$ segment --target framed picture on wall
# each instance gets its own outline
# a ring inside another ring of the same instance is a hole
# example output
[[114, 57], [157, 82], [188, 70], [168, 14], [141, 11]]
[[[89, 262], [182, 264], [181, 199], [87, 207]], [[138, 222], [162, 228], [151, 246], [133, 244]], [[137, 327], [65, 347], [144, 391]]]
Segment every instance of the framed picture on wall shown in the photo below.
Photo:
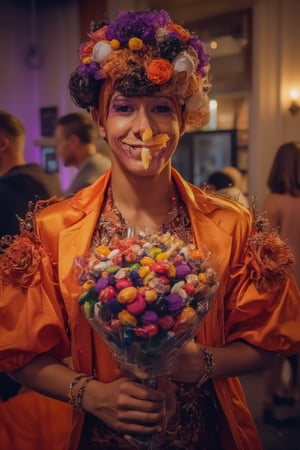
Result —
[[236, 166], [237, 158], [236, 130], [219, 130], [217, 131], [200, 131], [187, 133], [180, 139], [177, 150], [173, 157], [173, 165], [187, 181], [189, 181], [198, 186], [202, 186], [205, 182], [210, 174], [215, 171], [220, 170], [225, 166]]

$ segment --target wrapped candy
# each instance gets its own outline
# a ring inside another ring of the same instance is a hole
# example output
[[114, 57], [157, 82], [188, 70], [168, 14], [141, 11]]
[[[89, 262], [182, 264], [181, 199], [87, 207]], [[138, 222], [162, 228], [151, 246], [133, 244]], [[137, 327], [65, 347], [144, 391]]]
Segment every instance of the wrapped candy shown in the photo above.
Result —
[[[87, 258], [79, 257], [75, 262], [82, 291], [79, 301], [90, 324], [109, 347], [115, 360], [123, 374], [139, 380], [153, 388], [158, 377], [170, 374], [176, 356], [176, 352], [182, 345], [195, 336], [200, 322], [209, 310], [213, 297], [218, 285], [216, 275], [209, 262], [209, 256], [204, 256], [191, 244], [186, 244], [174, 234], [167, 232], [154, 234], [150, 236], [139, 235], [123, 238], [114, 237], [106, 248], [98, 245]], [[155, 445], [149, 441], [144, 448], [155, 449]]]

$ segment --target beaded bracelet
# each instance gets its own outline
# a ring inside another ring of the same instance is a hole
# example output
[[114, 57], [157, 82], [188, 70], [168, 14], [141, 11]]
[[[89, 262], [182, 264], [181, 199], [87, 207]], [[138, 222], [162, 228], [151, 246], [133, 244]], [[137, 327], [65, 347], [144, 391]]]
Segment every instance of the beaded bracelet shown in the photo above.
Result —
[[68, 393], [68, 403], [72, 405], [73, 406], [75, 406], [76, 402], [76, 397], [73, 392], [73, 389], [75, 386], [83, 377], [87, 377], [87, 375], [82, 373], [78, 374], [76, 376], [70, 384], [69, 386]]
[[208, 348], [204, 347], [205, 348], [201, 348], [203, 355], [203, 357], [205, 362], [205, 366], [204, 371], [198, 382], [198, 388], [202, 385], [209, 379], [212, 377], [214, 369], [215, 369], [216, 365], [212, 353]]
[[75, 402], [74, 407], [76, 409], [82, 414], [86, 413], [82, 405], [83, 398], [85, 390], [87, 385], [90, 381], [95, 379], [95, 377], [94, 376], [90, 376], [86, 378], [78, 391]]

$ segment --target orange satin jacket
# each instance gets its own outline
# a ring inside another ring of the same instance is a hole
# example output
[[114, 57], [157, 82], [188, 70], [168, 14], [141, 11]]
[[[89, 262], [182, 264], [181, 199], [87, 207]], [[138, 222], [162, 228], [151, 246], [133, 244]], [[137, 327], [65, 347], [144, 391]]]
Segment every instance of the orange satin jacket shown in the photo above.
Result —
[[[14, 269], [8, 283], [6, 274], [8, 269], [2, 265], [2, 281], [0, 287], [0, 370], [9, 372], [21, 367], [40, 353], [48, 352], [60, 359], [71, 355], [75, 369], [90, 375], [95, 367], [100, 381], [109, 382], [119, 376], [119, 372], [113, 361], [105, 344], [95, 335], [78, 304], [80, 287], [74, 275], [73, 262], [76, 256], [85, 255], [89, 250], [92, 236], [99, 214], [105, 191], [110, 180], [110, 169], [96, 183], [80, 191], [70, 199], [57, 202], [35, 214], [35, 231], [43, 246], [36, 242], [30, 249], [34, 263], [30, 265], [25, 277], [18, 266], [18, 261], [13, 261]], [[173, 179], [186, 206], [197, 245], [212, 254], [220, 285], [211, 309], [200, 327], [197, 340], [207, 347], [222, 346], [239, 338], [255, 346], [285, 355], [300, 352], [300, 296], [293, 278], [289, 275], [270, 292], [262, 292], [257, 287], [257, 282], [261, 277], [259, 261], [252, 251], [246, 251], [249, 237], [253, 232], [253, 219], [250, 212], [236, 202], [207, 193], [183, 180], [176, 171], [172, 169]], [[223, 411], [221, 431], [224, 450], [259, 450], [261, 445], [238, 378], [219, 378], [212, 380]], [[76, 450], [84, 417], [74, 410], [73, 430], [68, 449]], [[273, 282], [280, 277], [276, 273]]]

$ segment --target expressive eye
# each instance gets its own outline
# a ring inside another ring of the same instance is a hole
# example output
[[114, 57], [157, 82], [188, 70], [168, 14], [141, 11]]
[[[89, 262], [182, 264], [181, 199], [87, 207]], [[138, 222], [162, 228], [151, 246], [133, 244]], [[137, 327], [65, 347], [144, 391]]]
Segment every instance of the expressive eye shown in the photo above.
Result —
[[113, 108], [112, 106], [113, 111], [120, 113], [124, 113], [131, 112], [132, 110], [132, 108], [127, 104], [121, 103], [123, 104], [113, 104]]
[[162, 103], [164, 104], [158, 104], [154, 106], [153, 111], [159, 113], [168, 113], [172, 111], [172, 107], [168, 104]]

